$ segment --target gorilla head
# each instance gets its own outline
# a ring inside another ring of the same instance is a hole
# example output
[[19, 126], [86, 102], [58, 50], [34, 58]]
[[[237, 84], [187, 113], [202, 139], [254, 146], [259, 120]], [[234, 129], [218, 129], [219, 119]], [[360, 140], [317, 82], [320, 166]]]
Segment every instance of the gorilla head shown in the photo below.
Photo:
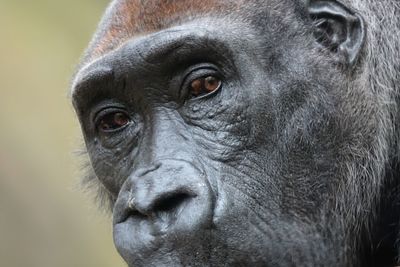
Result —
[[333, 0], [236, 0], [181, 0], [115, 0], [110, 5], [80, 65], [72, 85], [72, 100], [81, 124], [92, 168], [88, 180], [97, 184], [101, 196], [107, 198], [113, 209], [114, 242], [120, 254], [130, 266], [382, 266], [396, 263], [399, 216], [397, 191], [398, 185], [398, 92], [400, 81], [400, 7], [397, 0], [348, 0], [341, 2]]

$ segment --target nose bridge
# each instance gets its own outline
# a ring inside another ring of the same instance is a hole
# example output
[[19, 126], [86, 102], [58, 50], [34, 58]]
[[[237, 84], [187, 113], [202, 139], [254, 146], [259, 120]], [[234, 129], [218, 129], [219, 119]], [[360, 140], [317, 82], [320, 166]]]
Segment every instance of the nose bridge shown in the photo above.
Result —
[[140, 146], [139, 162], [152, 165], [157, 164], [157, 162], [163, 159], [180, 159], [189, 160], [193, 158], [193, 150], [188, 148], [193, 146], [189, 142], [190, 138], [189, 133], [181, 117], [177, 111], [166, 108], [155, 108], [146, 119], [145, 127]]

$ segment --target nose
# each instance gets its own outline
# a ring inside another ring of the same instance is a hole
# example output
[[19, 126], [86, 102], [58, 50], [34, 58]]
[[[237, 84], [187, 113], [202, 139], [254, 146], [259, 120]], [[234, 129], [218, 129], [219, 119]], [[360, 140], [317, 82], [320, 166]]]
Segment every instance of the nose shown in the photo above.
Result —
[[[139, 179], [143, 176], [138, 176], [139, 180], [131, 188], [128, 193], [127, 206], [128, 211], [131, 215], [136, 213], [137, 216], [150, 217], [164, 213], [172, 213], [176, 212], [183, 207], [193, 199], [197, 197], [196, 190], [189, 184], [183, 184], [177, 181], [182, 179], [158, 179], [161, 181], [155, 181], [151, 178]], [[177, 176], [177, 173], [172, 174]], [[163, 173], [165, 175], [169, 174]]]
[[210, 186], [204, 174], [190, 163], [182, 160], [169, 160], [160, 161], [149, 168], [137, 170], [131, 175], [122, 188], [114, 209], [114, 223], [119, 224], [128, 222], [133, 223], [137, 226], [144, 224], [151, 225], [152, 229], [157, 229], [160, 231], [171, 231], [176, 228], [187, 228], [192, 229], [199, 223], [210, 218], [211, 214], [213, 199]]

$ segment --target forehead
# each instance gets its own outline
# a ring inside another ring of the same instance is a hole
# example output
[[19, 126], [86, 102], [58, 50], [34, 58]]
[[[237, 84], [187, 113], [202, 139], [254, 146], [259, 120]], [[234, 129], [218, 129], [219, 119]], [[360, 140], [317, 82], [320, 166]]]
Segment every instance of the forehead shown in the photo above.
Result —
[[101, 22], [98, 30], [86, 53], [84, 61], [90, 61], [116, 48], [132, 37], [158, 31], [185, 21], [209, 15], [216, 15], [240, 10], [244, 0], [233, 1], [229, 0], [154, 0], [115, 0], [109, 6]]

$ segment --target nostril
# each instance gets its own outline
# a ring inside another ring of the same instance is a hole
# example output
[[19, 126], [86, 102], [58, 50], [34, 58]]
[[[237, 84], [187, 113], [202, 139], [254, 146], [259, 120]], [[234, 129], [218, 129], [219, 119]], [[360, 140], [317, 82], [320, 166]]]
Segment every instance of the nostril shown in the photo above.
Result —
[[170, 212], [176, 209], [181, 206], [191, 198], [195, 197], [194, 196], [190, 194], [183, 192], [175, 192], [175, 193], [163, 195], [158, 199], [155, 202], [152, 209], [155, 212]]
[[128, 212], [127, 216], [132, 216], [139, 219], [147, 219], [147, 215], [143, 213], [138, 211], [139, 210], [133, 209], [130, 208], [129, 213]]

